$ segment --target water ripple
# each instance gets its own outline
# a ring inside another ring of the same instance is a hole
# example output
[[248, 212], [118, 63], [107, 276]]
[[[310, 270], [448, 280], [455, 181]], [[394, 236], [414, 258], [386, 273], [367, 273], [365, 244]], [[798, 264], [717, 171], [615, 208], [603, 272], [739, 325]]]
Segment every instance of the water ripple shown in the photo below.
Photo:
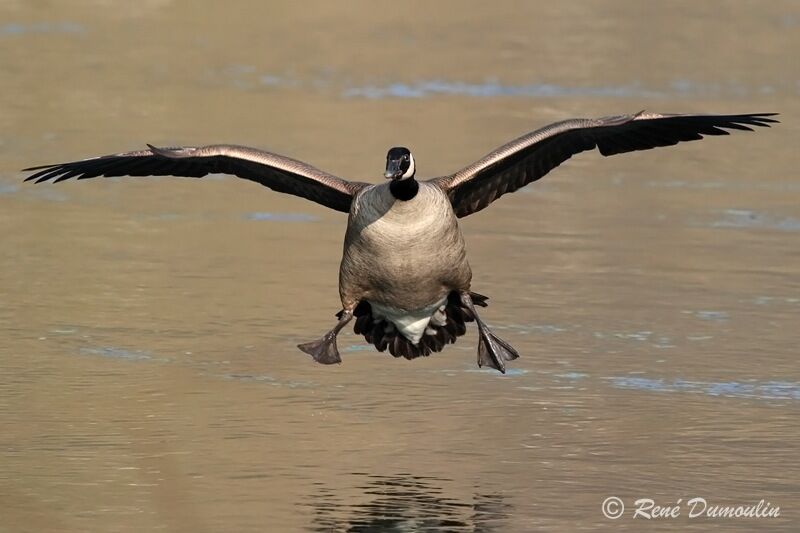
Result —
[[740, 398], [774, 400], [800, 400], [800, 383], [783, 381], [747, 382], [728, 381], [724, 382], [712, 382], [692, 381], [680, 379], [671, 380], [640, 377], [625, 376], [604, 378], [615, 388], [647, 391], [654, 392], [684, 392], [699, 393], [708, 395]]
[[370, 99], [393, 98], [420, 98], [436, 95], [461, 95], [473, 97], [523, 96], [528, 97], [561, 97], [565, 96], [586, 97], [644, 97], [649, 98], [662, 96], [660, 92], [645, 89], [638, 85], [577, 87], [540, 83], [520, 85], [509, 85], [494, 81], [487, 81], [480, 83], [471, 83], [441, 80], [423, 80], [412, 83], [392, 83], [385, 85], [370, 85], [351, 87], [343, 90], [342, 95], [349, 98], [359, 97]]
[[266, 212], [253, 212], [245, 214], [245, 218], [252, 221], [292, 222], [312, 222], [317, 221], [320, 219], [310, 214], [289, 212], [284, 213]]
[[770, 229], [789, 232], [800, 231], [800, 218], [784, 217], [754, 211], [745, 209], [728, 209], [722, 212], [722, 218], [711, 223], [711, 227], [720, 228], [739, 228]]
[[80, 34], [85, 33], [86, 29], [83, 25], [73, 22], [66, 21], [62, 22], [43, 22], [27, 24], [19, 23], [7, 23], [0, 26], [0, 36], [15, 36], [29, 34], [57, 33], [68, 34]]
[[97, 348], [81, 348], [80, 353], [88, 355], [98, 355], [104, 357], [131, 361], [154, 360], [153, 355], [149, 352], [141, 350], [130, 350], [114, 347], [99, 347]]
[[455, 95], [479, 98], [500, 97], [552, 98], [561, 97], [632, 98], [646, 99], [667, 97], [726, 96], [746, 97], [756, 95], [771, 95], [779, 93], [800, 93], [800, 84], [791, 82], [778, 84], [765, 83], [753, 86], [740, 83], [708, 83], [685, 79], [676, 79], [660, 87], [649, 87], [636, 80], [623, 84], [580, 86], [534, 81], [527, 83], [507, 83], [492, 77], [479, 81], [470, 81], [447, 79], [420, 79], [411, 81], [385, 80], [369, 82], [352, 82], [345, 74], [326, 69], [303, 76], [272, 72], [259, 72], [254, 65], [231, 65], [217, 71], [215, 77], [228, 80], [234, 87], [245, 90], [252, 90], [257, 88], [280, 89], [308, 88], [319, 91], [336, 93], [345, 98], [385, 99], [390, 98], [415, 99], [445, 95]]

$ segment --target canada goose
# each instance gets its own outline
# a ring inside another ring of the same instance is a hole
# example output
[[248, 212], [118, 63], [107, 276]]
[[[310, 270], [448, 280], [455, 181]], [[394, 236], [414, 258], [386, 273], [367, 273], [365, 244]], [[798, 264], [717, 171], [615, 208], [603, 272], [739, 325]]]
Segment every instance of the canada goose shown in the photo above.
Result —
[[471, 292], [471, 272], [457, 219], [484, 209], [497, 198], [537, 180], [575, 154], [596, 148], [605, 156], [702, 139], [704, 135], [728, 135], [728, 129], [753, 131], [749, 126], [769, 127], [775, 113], [728, 115], [671, 115], [640, 112], [635, 114], [557, 122], [513, 140], [452, 175], [417, 182], [415, 160], [409, 149], [397, 146], [388, 151], [384, 176], [390, 181], [376, 184], [346, 181], [300, 161], [248, 147], [225, 145], [148, 149], [25, 169], [37, 172], [25, 179], [39, 182], [98, 177], [161, 175], [200, 177], [213, 173], [231, 174], [260, 183], [270, 189], [303, 197], [349, 215], [340, 270], [339, 288], [342, 305], [336, 326], [320, 339], [297, 346], [322, 364], [341, 363], [335, 337], [355, 317], [354, 331], [382, 352], [388, 349], [393, 356], [411, 359], [440, 351], [466, 332], [465, 322], [476, 321], [479, 333], [478, 363], [505, 372], [505, 362], [518, 358], [517, 350], [496, 336], [479, 317], [474, 306], [486, 306], [487, 297]]

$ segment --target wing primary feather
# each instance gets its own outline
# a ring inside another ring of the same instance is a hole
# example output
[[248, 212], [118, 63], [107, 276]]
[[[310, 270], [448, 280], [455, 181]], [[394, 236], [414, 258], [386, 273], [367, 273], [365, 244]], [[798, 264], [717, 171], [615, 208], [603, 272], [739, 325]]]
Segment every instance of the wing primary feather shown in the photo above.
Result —
[[61, 182], [72, 178], [85, 179], [95, 177], [169, 175], [188, 177], [202, 177], [212, 173], [227, 173], [256, 182], [273, 190], [302, 197], [341, 212], [349, 212], [353, 197], [370, 184], [358, 182], [349, 182], [297, 160], [252, 148], [233, 145], [212, 145], [198, 148], [192, 147], [161, 148], [148, 144], [148, 149], [103, 156], [59, 164], [30, 167], [25, 170], [35, 172], [24, 180], [39, 183], [47, 181]]
[[[58, 176], [52, 183], [58, 183], [69, 179], [77, 175], [80, 175], [83, 171], [79, 169], [73, 169], [65, 172]], [[59, 169], [60, 173], [63, 169]]]
[[40, 183], [45, 182], [58, 175], [62, 172], [62, 168], [59, 167], [54, 169], [52, 168], [38, 172], [38, 173], [30, 177], [30, 179], [35, 180], [35, 183]]
[[776, 113], [761, 113], [730, 115], [693, 115], [659, 114], [642, 111], [631, 115], [619, 115], [593, 119], [573, 119], [555, 123], [518, 138], [491, 152], [485, 157], [449, 176], [432, 180], [448, 194], [457, 216], [462, 217], [481, 210], [505, 193], [512, 192], [542, 177], [554, 168], [578, 153], [596, 148], [604, 156], [675, 145], [681, 142], [701, 140], [706, 136], [730, 135], [731, 131], [753, 131], [753, 127], [768, 127], [777, 122]]

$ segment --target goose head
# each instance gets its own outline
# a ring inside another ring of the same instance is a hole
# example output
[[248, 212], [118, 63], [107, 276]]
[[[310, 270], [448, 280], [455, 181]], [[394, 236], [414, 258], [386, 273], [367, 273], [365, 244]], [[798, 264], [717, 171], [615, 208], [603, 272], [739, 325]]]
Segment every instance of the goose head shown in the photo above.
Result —
[[396, 181], [409, 179], [414, 177], [415, 171], [415, 165], [413, 156], [408, 148], [402, 147], [394, 147], [388, 151], [386, 159], [386, 169], [384, 175], [387, 179], [391, 179]]

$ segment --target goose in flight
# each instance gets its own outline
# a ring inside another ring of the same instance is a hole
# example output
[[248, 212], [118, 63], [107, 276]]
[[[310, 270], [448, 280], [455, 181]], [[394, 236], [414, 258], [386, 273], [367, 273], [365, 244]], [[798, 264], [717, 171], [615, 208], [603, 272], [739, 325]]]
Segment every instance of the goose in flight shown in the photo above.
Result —
[[201, 177], [219, 172], [254, 181], [276, 191], [306, 198], [329, 208], [349, 214], [340, 269], [339, 288], [342, 306], [336, 325], [320, 339], [297, 346], [322, 364], [341, 363], [336, 341], [338, 333], [355, 317], [354, 331], [380, 351], [411, 359], [437, 352], [466, 333], [466, 323], [475, 321], [478, 329], [477, 364], [505, 372], [506, 362], [518, 358], [517, 350], [493, 333], [476, 311], [476, 306], [486, 307], [487, 297], [471, 291], [471, 272], [458, 219], [482, 210], [500, 197], [537, 180], [574, 155], [596, 148], [605, 156], [699, 140], [708, 135], [728, 135], [730, 130], [748, 130], [776, 123], [775, 112], [731, 115], [639, 113], [592, 119], [570, 119], [550, 125], [517, 138], [453, 174], [422, 181], [416, 179], [416, 161], [408, 148], [396, 147], [388, 151], [383, 183], [373, 184], [344, 180], [300, 161], [253, 148], [232, 145], [162, 148], [149, 145], [147, 149], [25, 169], [36, 172], [26, 178], [37, 183], [104, 176], [166, 176]]

